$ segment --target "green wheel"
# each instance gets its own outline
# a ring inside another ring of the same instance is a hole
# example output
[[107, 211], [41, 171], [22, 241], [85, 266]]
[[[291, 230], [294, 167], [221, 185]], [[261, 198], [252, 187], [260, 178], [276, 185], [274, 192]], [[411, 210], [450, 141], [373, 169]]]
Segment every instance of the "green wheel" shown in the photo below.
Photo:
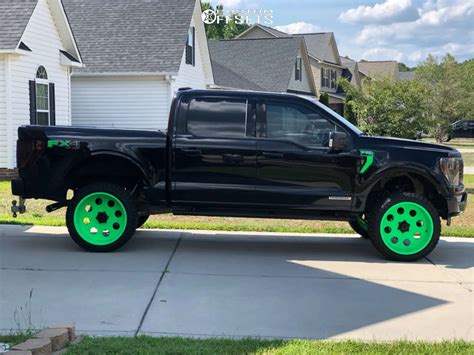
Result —
[[135, 231], [137, 220], [136, 208], [130, 195], [122, 188], [115, 185], [104, 183], [97, 183], [85, 187], [79, 190], [68, 207], [66, 218], [67, 226], [72, 239], [79, 245], [89, 251], [111, 251], [117, 249], [125, 244], [131, 237]]
[[369, 232], [374, 246], [384, 255], [392, 260], [409, 261], [417, 260], [429, 254], [435, 247], [439, 239], [441, 227], [438, 213], [431, 203], [422, 196], [410, 193], [399, 193], [391, 196], [374, 208], [369, 225]]
[[349, 220], [349, 224], [353, 230], [364, 238], [369, 238], [368, 228], [368, 224], [367, 220], [364, 215], [361, 215], [353, 219]]

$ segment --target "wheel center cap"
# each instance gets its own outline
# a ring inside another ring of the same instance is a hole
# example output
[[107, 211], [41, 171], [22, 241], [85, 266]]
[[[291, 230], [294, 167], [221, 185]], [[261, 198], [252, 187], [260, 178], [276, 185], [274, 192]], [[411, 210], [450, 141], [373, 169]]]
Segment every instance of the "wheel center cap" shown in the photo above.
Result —
[[410, 228], [410, 224], [409, 224], [405, 221], [401, 222], [400, 222], [398, 226], [399, 231], [403, 233], [408, 232]]
[[108, 223], [107, 222], [109, 217], [108, 216], [105, 212], [99, 212], [96, 217], [97, 221], [102, 224]]

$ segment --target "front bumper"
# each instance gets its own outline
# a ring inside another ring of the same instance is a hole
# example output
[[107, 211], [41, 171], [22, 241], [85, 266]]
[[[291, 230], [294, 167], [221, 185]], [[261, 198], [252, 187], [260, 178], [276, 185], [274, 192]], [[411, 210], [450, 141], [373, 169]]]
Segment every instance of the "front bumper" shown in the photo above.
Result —
[[457, 195], [446, 197], [447, 207], [448, 217], [451, 217], [459, 215], [466, 210], [468, 195], [467, 191], [462, 193]]

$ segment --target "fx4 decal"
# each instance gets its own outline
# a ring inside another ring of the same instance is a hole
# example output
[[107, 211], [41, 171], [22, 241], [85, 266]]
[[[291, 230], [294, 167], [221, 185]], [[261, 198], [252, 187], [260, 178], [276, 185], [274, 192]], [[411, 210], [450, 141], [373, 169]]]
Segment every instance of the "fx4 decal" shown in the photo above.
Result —
[[79, 146], [79, 142], [70, 141], [66, 140], [48, 140], [47, 147], [50, 148], [59, 147], [57, 148], [73, 149], [77, 149]]

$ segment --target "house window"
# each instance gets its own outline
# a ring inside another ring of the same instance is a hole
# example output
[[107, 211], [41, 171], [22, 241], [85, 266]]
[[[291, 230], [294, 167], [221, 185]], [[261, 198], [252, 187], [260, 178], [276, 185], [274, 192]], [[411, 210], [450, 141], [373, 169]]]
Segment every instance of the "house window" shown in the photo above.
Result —
[[322, 68], [321, 69], [321, 86], [325, 88], [330, 88], [330, 78], [331, 72], [330, 74], [330, 69]]
[[30, 123], [40, 125], [55, 125], [55, 93], [54, 84], [49, 81], [47, 72], [44, 66], [39, 66], [36, 72], [35, 80], [29, 81], [30, 107]]
[[190, 27], [188, 31], [188, 35], [186, 43], [186, 55], [185, 53], [186, 59], [186, 64], [195, 65], [195, 29], [194, 27]]
[[49, 125], [49, 85], [48, 78], [46, 70], [43, 66], [40, 66], [37, 71], [36, 76], [36, 110], [37, 124], [42, 125]]
[[332, 70], [330, 71], [331, 75], [331, 87], [332, 89], [336, 89], [337, 87], [337, 72], [336, 70]]
[[297, 56], [295, 63], [295, 80], [298, 81], [302, 81], [302, 58], [298, 57]]

